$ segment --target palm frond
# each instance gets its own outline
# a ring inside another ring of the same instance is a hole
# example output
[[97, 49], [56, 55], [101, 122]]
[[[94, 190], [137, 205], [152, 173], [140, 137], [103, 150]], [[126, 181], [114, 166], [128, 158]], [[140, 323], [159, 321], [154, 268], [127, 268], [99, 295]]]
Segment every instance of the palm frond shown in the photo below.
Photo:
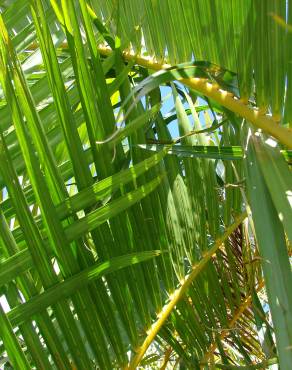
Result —
[[17, 369], [81, 369], [188, 368], [259, 368], [278, 363], [284, 370], [291, 365], [291, 270], [288, 247], [291, 242], [291, 129], [290, 2], [237, 0], [86, 1], [8, 0], [1, 3], [0, 26], [0, 319], [0, 361]]

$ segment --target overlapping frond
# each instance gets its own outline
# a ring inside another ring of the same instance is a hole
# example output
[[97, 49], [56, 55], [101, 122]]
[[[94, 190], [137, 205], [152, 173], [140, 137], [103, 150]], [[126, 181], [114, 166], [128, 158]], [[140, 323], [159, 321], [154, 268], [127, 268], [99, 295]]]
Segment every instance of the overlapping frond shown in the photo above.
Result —
[[[281, 119], [284, 105], [286, 114], [283, 123], [291, 123], [290, 108], [290, 85], [291, 74], [289, 61], [291, 57], [289, 44], [291, 40], [291, 35], [289, 26], [291, 9], [287, 2], [270, 0], [265, 1], [233, 0], [202, 0], [194, 1], [190, 0], [150, 1], [141, 0], [117, 1], [96, 1], [92, 2], [95, 9], [110, 25], [112, 29], [121, 39], [124, 47], [132, 47], [139, 52], [142, 37], [144, 41], [144, 46], [150, 56], [161, 62], [166, 61], [173, 65], [192, 60], [203, 61], [209, 61], [238, 74], [239, 87], [241, 98], [247, 100], [252, 96], [255, 89], [257, 107], [262, 111], [271, 111], [277, 119]], [[284, 101], [286, 86], [287, 87], [286, 104]]]
[[[285, 22], [291, 11], [284, 1], [196, 1], [155, 1], [17, 0], [3, 2], [0, 18], [0, 278], [1, 296], [0, 315], [1, 361], [18, 369], [71, 369], [170, 368], [177, 365], [190, 369], [243, 365], [254, 366], [279, 361], [284, 369], [291, 359], [291, 295], [288, 290], [291, 274], [287, 249], [291, 236], [291, 144], [289, 96], [290, 79], [288, 43], [291, 36]], [[271, 147], [262, 133], [254, 133], [248, 121], [280, 140]], [[276, 170], [279, 182], [272, 175]], [[262, 115], [271, 112], [273, 117]]]

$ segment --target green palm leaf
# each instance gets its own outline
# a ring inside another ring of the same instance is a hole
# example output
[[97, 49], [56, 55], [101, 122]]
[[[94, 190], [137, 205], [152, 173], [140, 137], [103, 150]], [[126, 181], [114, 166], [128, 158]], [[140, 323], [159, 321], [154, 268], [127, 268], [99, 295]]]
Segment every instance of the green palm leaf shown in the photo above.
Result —
[[291, 362], [291, 299], [289, 291], [291, 280], [291, 129], [290, 1], [212, 0], [105, 0], [56, 1], [52, 0], [4, 0], [0, 5], [0, 334], [1, 363], [16, 369], [153, 369], [262, 368], [278, 363], [285, 370]]

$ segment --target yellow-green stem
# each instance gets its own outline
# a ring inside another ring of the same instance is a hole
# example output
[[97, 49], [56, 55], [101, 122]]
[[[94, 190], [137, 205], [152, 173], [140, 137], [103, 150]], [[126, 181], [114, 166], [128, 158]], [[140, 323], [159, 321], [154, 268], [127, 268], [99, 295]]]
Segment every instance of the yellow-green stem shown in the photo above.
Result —
[[212, 257], [223, 244], [223, 243], [231, 234], [243, 221], [247, 216], [246, 211], [236, 218], [235, 222], [228, 227], [226, 229], [223, 235], [217, 239], [212, 247], [204, 254], [202, 259], [198, 263], [194, 265], [190, 274], [185, 277], [183, 281], [181, 281], [181, 286], [177, 289], [174, 292], [170, 297], [170, 301], [164, 306], [162, 310], [157, 316], [158, 318], [153, 324], [149, 330], [146, 338], [127, 368], [129, 370], [136, 369], [143, 357], [148, 348], [153, 341], [155, 337], [177, 304], [184, 295], [190, 285], [198, 275], [201, 272]]
[[[251, 107], [245, 102], [237, 98], [232, 94], [226, 91], [221, 90], [219, 86], [205, 79], [199, 78], [191, 78], [189, 79], [181, 79], [180, 82], [190, 87], [218, 103], [246, 120], [252, 124], [257, 128], [262, 130], [267, 134], [271, 135], [281, 143], [287, 146], [287, 148], [292, 149], [292, 130], [279, 125], [276, 119], [263, 113], [255, 108]], [[136, 64], [152, 70], [162, 70], [171, 67], [171, 65], [157, 62], [151, 59], [135, 55], [129, 52], [124, 52], [123, 56], [126, 61], [134, 60]], [[103, 55], [109, 56], [113, 51], [105, 47], [99, 47], [99, 52]]]
[[[231, 93], [223, 90], [216, 84], [202, 78], [191, 78], [189, 79], [180, 79], [180, 82], [187, 86], [188, 86], [211, 99], [243, 118], [252, 124], [258, 129], [260, 129], [267, 134], [272, 136], [289, 149], [292, 149], [292, 130], [278, 124], [279, 117], [270, 116], [258, 109], [250, 106], [247, 102], [240, 100]], [[127, 61], [135, 61], [136, 64], [149, 69], [156, 70], [163, 70], [171, 67], [171, 64], [160, 63], [149, 58], [135, 55], [129, 52], [123, 52], [123, 58]], [[108, 56], [114, 52], [107, 47], [99, 46], [98, 49], [101, 55]], [[32, 43], [29, 48], [32, 50], [37, 48], [38, 44]], [[60, 46], [66, 48], [68, 44], [64, 43]]]

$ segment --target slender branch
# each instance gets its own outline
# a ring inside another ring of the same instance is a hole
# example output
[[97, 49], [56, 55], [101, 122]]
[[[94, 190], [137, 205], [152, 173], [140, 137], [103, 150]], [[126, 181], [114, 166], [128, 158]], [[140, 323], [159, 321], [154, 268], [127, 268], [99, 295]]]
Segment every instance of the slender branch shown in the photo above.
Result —
[[[228, 329], [230, 330], [225, 330], [221, 332], [220, 337], [220, 341], [222, 341], [228, 334], [232, 329], [241, 316], [250, 306], [252, 302], [252, 297], [250, 294], [242, 303], [235, 313], [232, 319], [228, 324]], [[217, 343], [213, 342], [210, 346], [208, 350], [203, 357], [200, 362], [201, 365], [206, 364], [210, 359], [217, 347]], [[261, 280], [258, 285], [256, 289], [257, 292], [261, 290], [264, 286], [264, 280]]]
[[165, 370], [170, 359], [172, 352], [172, 348], [170, 347], [168, 347], [165, 353], [165, 355], [163, 363], [161, 367], [160, 366], [160, 370]]
[[181, 286], [177, 289], [174, 292], [170, 297], [170, 301], [163, 307], [161, 312], [157, 316], [158, 318], [153, 324], [147, 333], [148, 334], [143, 343], [139, 349], [127, 368], [129, 370], [136, 369], [143, 357], [148, 348], [163, 325], [177, 304], [183, 297], [188, 288], [198, 275], [204, 268], [213, 256], [222, 245], [224, 242], [230, 235], [243, 221], [247, 216], [246, 211], [236, 218], [234, 223], [227, 227], [223, 235], [217, 239], [212, 247], [204, 254], [202, 259], [198, 263], [194, 265], [190, 274], [185, 277], [183, 281], [181, 281]]

